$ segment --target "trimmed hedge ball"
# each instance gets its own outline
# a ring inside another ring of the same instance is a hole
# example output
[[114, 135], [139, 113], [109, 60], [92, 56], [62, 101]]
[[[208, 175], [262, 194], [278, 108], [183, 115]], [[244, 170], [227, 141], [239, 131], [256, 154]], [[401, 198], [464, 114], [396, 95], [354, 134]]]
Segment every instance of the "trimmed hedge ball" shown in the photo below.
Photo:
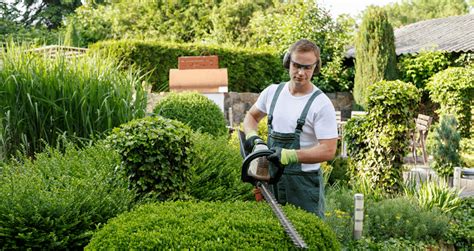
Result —
[[223, 113], [219, 107], [212, 101], [203, 95], [196, 92], [186, 92], [176, 93], [172, 92], [165, 97], [157, 104], [153, 110], [155, 114], [168, 118], [180, 121], [190, 126], [194, 131], [198, 131], [210, 134], [216, 136], [224, 135], [228, 133], [228, 129], [226, 127], [226, 121]]
[[[294, 247], [292, 242], [267, 203], [258, 202], [165, 202], [143, 205], [130, 212], [122, 214], [111, 220], [101, 229], [95, 233], [86, 250], [106, 249], [119, 250], [138, 249], [205, 249], [262, 249], [287, 250]], [[284, 211], [311, 250], [340, 250], [340, 246], [333, 231], [315, 215], [291, 206], [284, 206]]]

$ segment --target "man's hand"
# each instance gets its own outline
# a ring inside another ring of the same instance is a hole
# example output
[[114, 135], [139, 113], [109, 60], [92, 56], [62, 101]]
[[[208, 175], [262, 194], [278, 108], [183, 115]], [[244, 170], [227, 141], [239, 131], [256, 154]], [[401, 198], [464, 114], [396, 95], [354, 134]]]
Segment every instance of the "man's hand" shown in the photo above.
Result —
[[257, 134], [254, 130], [246, 135], [246, 140], [244, 146], [244, 148], [247, 154], [251, 153], [255, 145], [257, 139], [263, 141]]
[[269, 149], [274, 152], [274, 153], [268, 156], [267, 157], [268, 160], [273, 162], [277, 162], [278, 161], [281, 165], [285, 166], [289, 164], [296, 163], [298, 163], [298, 158], [295, 149], [286, 149], [278, 147], [274, 147], [274, 148]]

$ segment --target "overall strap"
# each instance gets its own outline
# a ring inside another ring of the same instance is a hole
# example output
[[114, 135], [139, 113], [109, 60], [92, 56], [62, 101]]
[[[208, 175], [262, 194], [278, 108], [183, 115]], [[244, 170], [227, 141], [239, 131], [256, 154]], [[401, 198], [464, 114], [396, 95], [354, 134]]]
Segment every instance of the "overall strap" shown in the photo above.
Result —
[[[273, 112], [276, 104], [276, 102], [281, 92], [285, 85], [285, 82], [281, 82], [277, 88], [277, 89], [273, 97], [269, 112], [267, 117], [268, 121], [267, 119], [268, 128], [271, 129], [272, 129]], [[270, 133], [270, 130], [269, 131]]]
[[314, 92], [306, 104], [299, 119], [297, 121], [297, 125], [295, 131], [295, 133], [300, 134], [305, 123], [305, 119], [314, 99], [322, 93], [322, 91], [318, 89], [316, 92]]

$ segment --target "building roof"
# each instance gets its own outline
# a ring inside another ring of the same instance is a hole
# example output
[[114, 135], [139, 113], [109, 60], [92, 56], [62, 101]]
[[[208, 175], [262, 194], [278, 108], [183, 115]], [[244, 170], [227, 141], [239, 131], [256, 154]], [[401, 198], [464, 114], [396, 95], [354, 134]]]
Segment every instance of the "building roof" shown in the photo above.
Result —
[[[404, 54], [417, 53], [423, 50], [432, 50], [454, 52], [474, 52], [474, 14], [467, 14], [469, 15], [447, 17], [422, 21], [399, 28], [394, 31], [395, 39], [396, 54], [400, 55]], [[355, 57], [355, 50], [353, 46], [347, 52], [347, 57]]]

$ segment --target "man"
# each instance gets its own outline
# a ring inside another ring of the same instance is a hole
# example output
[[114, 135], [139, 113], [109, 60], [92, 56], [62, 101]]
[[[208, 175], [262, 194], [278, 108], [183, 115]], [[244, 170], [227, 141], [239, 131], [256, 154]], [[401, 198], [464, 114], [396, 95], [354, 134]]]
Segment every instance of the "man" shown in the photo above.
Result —
[[268, 115], [268, 146], [274, 153], [268, 156], [267, 159], [280, 162], [284, 166], [284, 173], [278, 183], [272, 186], [274, 194], [280, 204], [289, 203], [315, 213], [320, 217], [324, 217], [324, 188], [322, 172], [319, 163], [332, 159], [335, 155], [337, 144], [337, 128], [335, 110], [329, 98], [311, 83], [312, 76], [319, 73], [321, 67], [320, 50], [314, 43], [306, 39], [302, 39], [293, 44], [285, 56], [283, 64], [289, 70], [290, 80], [285, 83], [269, 85], [260, 95], [257, 101], [246, 114], [243, 125], [246, 136], [246, 146], [250, 151], [253, 147], [256, 139], [260, 139], [257, 134], [258, 121]]

